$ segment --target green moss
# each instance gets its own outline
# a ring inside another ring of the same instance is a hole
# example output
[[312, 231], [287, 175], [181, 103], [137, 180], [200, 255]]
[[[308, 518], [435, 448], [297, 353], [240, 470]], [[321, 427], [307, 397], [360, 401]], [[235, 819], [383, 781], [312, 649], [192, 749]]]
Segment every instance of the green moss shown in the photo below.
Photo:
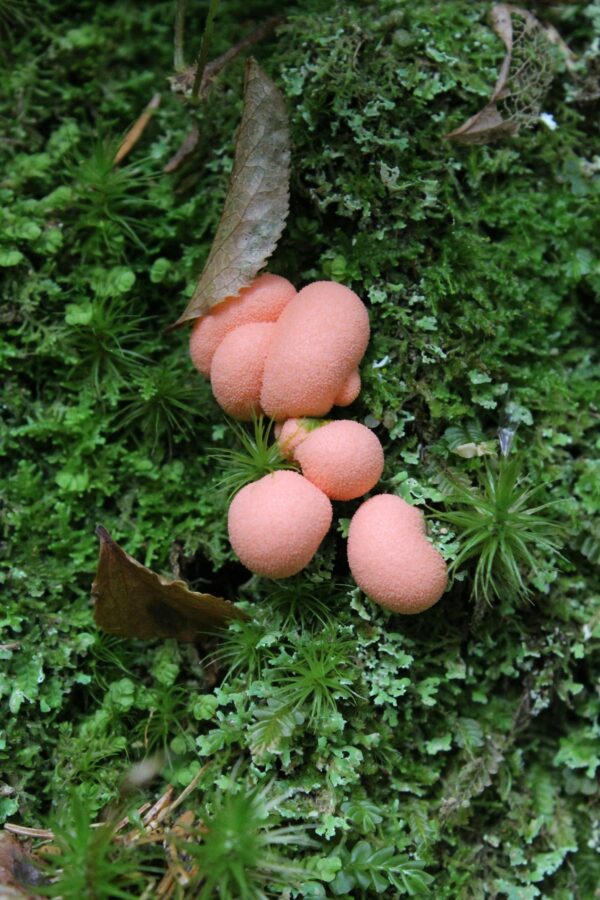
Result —
[[[289, 8], [287, 22], [254, 52], [288, 96], [294, 149], [291, 216], [272, 266], [298, 284], [325, 276], [349, 283], [369, 304], [373, 337], [362, 369], [364, 390], [348, 414], [377, 423], [387, 457], [382, 487], [421, 505], [446, 506], [448, 476], [477, 482], [485, 458], [464, 459], [456, 450], [468, 440], [493, 448], [497, 427], [517, 422], [526, 488], [539, 486], [542, 500], [561, 500], [564, 560], [536, 551], [534, 566], [522, 572], [535, 601], [524, 608], [508, 589], [485, 615], [473, 617], [472, 572], [464, 569], [439, 605], [415, 620], [390, 617], [362, 597], [349, 581], [340, 535], [331, 533], [310, 570], [282, 589], [248, 577], [235, 564], [226, 537], [226, 508], [215, 451], [235, 447], [219, 410], [187, 360], [185, 333], [166, 334], [208, 253], [226, 187], [243, 90], [240, 60], [218, 79], [210, 99], [193, 114], [168, 92], [173, 11], [171, 4], [43, 3], [44, 14], [10, 20], [11, 42], [0, 58], [6, 99], [1, 108], [7, 140], [0, 143], [2, 227], [0, 487], [1, 695], [7, 709], [0, 734], [0, 815], [30, 826], [69, 815], [66, 786], [75, 790], [91, 819], [115, 796], [125, 768], [156, 748], [167, 751], [163, 778], [182, 788], [208, 762], [198, 793], [189, 800], [200, 818], [228, 809], [227, 780], [237, 760], [249, 798], [275, 780], [278, 823], [311, 827], [319, 846], [281, 855], [306, 869], [306, 881], [291, 896], [416, 895], [429, 889], [435, 897], [588, 897], [598, 882], [597, 790], [598, 698], [593, 689], [598, 643], [597, 415], [598, 153], [595, 108], [590, 102], [598, 2], [539, 7], [580, 55], [573, 76], [559, 62], [543, 108], [558, 123], [555, 131], [538, 121], [507, 143], [461, 147], [443, 136], [485, 105], [504, 53], [487, 20], [488, 3], [463, 0], [341, 5], [305, 0]], [[241, 599], [256, 621], [236, 627], [223, 646], [200, 648], [218, 662], [201, 665], [195, 647], [113, 640], [95, 631], [88, 593], [98, 554], [93, 529], [99, 521], [139, 560], [168, 575], [173, 562], [197, 588]], [[158, 88], [164, 99], [118, 182], [98, 170], [98, 153], [125, 131]], [[265, 3], [224, 3], [215, 31], [215, 55], [276, 8]], [[323, 631], [344, 656], [328, 684], [297, 669], [323, 643]], [[161, 171], [190, 128], [195, 115], [201, 136], [193, 156], [174, 177]], [[453, 535], [432, 517], [431, 532], [451, 561], [460, 552]], [[202, 21], [207, 4], [189, 2], [190, 22]], [[253, 851], [244, 864], [247, 876], [261, 869]], [[267, 886], [283, 890], [271, 868]]]

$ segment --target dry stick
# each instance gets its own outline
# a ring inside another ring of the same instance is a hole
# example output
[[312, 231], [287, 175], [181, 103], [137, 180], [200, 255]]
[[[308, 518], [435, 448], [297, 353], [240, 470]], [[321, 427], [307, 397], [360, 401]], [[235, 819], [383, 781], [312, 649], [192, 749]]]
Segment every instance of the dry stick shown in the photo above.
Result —
[[141, 137], [144, 131], [151, 119], [155, 111], [159, 107], [161, 100], [161, 94], [155, 93], [143, 112], [126, 134], [118, 149], [114, 159], [115, 166], [122, 161], [129, 153]]
[[223, 68], [239, 55], [242, 51], [263, 39], [267, 34], [279, 25], [283, 23], [285, 17], [279, 16], [275, 16], [265, 21], [262, 25], [258, 26], [250, 32], [235, 45], [205, 66], [200, 90], [201, 94], [208, 88], [209, 84]]
[[176, 152], [165, 165], [162, 170], [167, 174], [176, 170], [194, 150], [198, 142], [200, 133], [196, 123], [194, 125]]
[[189, 784], [169, 807], [169, 812], [173, 812], [196, 788], [202, 776], [212, 763], [208, 763], [199, 770]]
[[[203, 100], [207, 96], [211, 83], [223, 69], [246, 49], [261, 40], [285, 20], [283, 16], [276, 16], [267, 20], [247, 34], [235, 45], [209, 63], [205, 65], [199, 90], [199, 100]], [[199, 139], [199, 130], [195, 124], [176, 152], [164, 166], [163, 170], [166, 174], [175, 171], [195, 149]], [[179, 91], [186, 92], [195, 81], [197, 73], [197, 66], [191, 66], [172, 79], [173, 86]]]
[[30, 828], [10, 823], [5, 823], [4, 828], [7, 831], [14, 834], [30, 837], [44, 839], [54, 839], [54, 833], [51, 831], [46, 829]]
[[170, 804], [174, 789], [172, 785], [168, 785], [166, 791], [144, 816], [143, 819], [144, 826], [150, 829], [154, 828], [159, 824], [161, 812]]
[[[37, 838], [47, 840], [53, 840], [55, 836], [53, 831], [48, 829], [31, 828], [11, 823], [5, 823], [4, 827], [6, 831], [26, 837]], [[130, 819], [127, 815], [117, 823], [114, 828], [115, 833], [123, 829], [126, 825], [130, 824]], [[150, 807], [150, 803], [144, 803], [137, 811], [139, 815], [143, 815]], [[107, 826], [107, 822], [96, 822], [91, 824], [91, 828], [101, 828]]]
[[196, 67], [196, 71], [192, 88], [191, 101], [196, 104], [199, 103], [199, 94], [202, 81], [208, 58], [208, 52], [212, 39], [214, 28], [214, 22], [219, 5], [220, 0], [210, 0], [209, 10], [208, 11], [199, 54]]
[[[204, 99], [211, 81], [219, 74], [221, 70], [247, 48], [260, 41], [271, 31], [286, 20], [281, 16], [276, 16], [267, 20], [244, 36], [240, 41], [224, 53], [205, 65], [201, 78], [199, 93], [199, 98]], [[184, 93], [191, 89], [197, 76], [197, 67], [192, 65], [172, 79], [173, 86], [179, 92]]]

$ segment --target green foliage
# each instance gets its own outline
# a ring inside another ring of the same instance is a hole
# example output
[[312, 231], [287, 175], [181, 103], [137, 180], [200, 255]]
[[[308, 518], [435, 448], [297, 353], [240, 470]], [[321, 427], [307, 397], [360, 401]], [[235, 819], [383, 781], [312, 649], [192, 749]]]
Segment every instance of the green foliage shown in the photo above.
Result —
[[242, 449], [240, 450], [225, 448], [220, 449], [213, 454], [222, 466], [224, 473], [218, 482], [218, 487], [224, 489], [230, 498], [245, 485], [280, 469], [296, 469], [296, 466], [284, 459], [280, 452], [278, 442], [272, 438], [273, 422], [261, 415], [253, 419], [251, 434], [243, 426], [232, 420], [228, 422]]
[[331, 630], [326, 630], [317, 637], [308, 636], [295, 642], [293, 655], [287, 654], [275, 662], [270, 673], [270, 679], [274, 688], [273, 696], [276, 706], [305, 712], [309, 725], [326, 727], [322, 720], [335, 714], [340, 700], [349, 700], [356, 694], [351, 687], [355, 677], [352, 667], [352, 656], [355, 648], [352, 641], [341, 637]]
[[123, 395], [125, 403], [117, 418], [120, 428], [127, 429], [139, 427], [143, 444], [149, 447], [151, 453], [155, 454], [158, 448], [166, 445], [170, 454], [173, 449], [173, 439], [179, 437], [191, 437], [202, 407], [208, 400], [208, 392], [201, 383], [193, 382], [180, 366], [162, 362], [148, 365], [134, 373], [131, 379], [129, 392]]
[[113, 839], [116, 820], [94, 828], [88, 810], [77, 793], [73, 794], [61, 813], [51, 824], [58, 853], [50, 858], [48, 875], [49, 883], [35, 889], [41, 896], [60, 897], [69, 900], [86, 897], [102, 900], [117, 898], [128, 900], [139, 896], [139, 892], [144, 883], [144, 870], [149, 868], [140, 864], [140, 859], [123, 848], [115, 849]]
[[74, 186], [72, 202], [76, 214], [74, 235], [81, 235], [83, 256], [94, 256], [98, 251], [116, 255], [123, 251], [127, 241], [132, 241], [144, 250], [144, 246], [139, 235], [143, 227], [144, 209], [150, 202], [142, 194], [148, 186], [149, 176], [141, 171], [139, 165], [115, 164], [114, 160], [120, 142], [106, 137], [95, 141], [87, 156], [78, 150], [68, 172]]
[[438, 514], [441, 520], [450, 524], [458, 534], [458, 551], [452, 563], [451, 572], [458, 571], [470, 560], [476, 560], [473, 582], [473, 591], [476, 599], [491, 603], [494, 598], [525, 598], [533, 592], [523, 577], [523, 567], [533, 572], [537, 566], [535, 554], [551, 556], [559, 546], [559, 524], [548, 515], [549, 503], [533, 505], [540, 488], [524, 488], [521, 474], [522, 460], [515, 456], [511, 459], [502, 458], [495, 471], [488, 462], [481, 476], [481, 486], [477, 490], [454, 481], [453, 491], [447, 499], [451, 510]]
[[402, 896], [421, 896], [428, 894], [427, 887], [433, 880], [423, 869], [423, 864], [396, 854], [393, 846], [387, 846], [376, 850], [365, 840], [354, 845], [351, 852], [343, 856], [343, 869], [336, 877], [332, 885], [334, 895], [349, 896], [356, 887], [368, 892], [370, 888], [375, 894], [383, 894], [393, 888]]
[[218, 648], [211, 658], [226, 667], [225, 679], [231, 677], [241, 668], [250, 680], [260, 677], [265, 661], [266, 651], [269, 645], [267, 628], [261, 622], [251, 621], [239, 621], [231, 624], [225, 632]]
[[102, 387], [111, 389], [114, 384], [125, 381], [142, 361], [141, 355], [131, 348], [139, 345], [143, 324], [128, 313], [126, 303], [121, 297], [113, 298], [101, 296], [90, 303], [70, 304], [66, 307], [65, 320], [68, 330], [65, 343], [71, 352], [75, 364], [70, 378], [75, 381], [79, 378], [91, 382], [99, 395]]
[[313, 843], [305, 826], [277, 826], [278, 808], [286, 797], [273, 794], [270, 785], [259, 789], [251, 789], [237, 783], [233, 774], [216, 797], [212, 813], [205, 821], [205, 832], [196, 840], [184, 843], [184, 849], [199, 863], [201, 887], [196, 896], [201, 900], [214, 897], [216, 892], [225, 900], [263, 900], [267, 897], [266, 886], [273, 882], [280, 882], [289, 885], [302, 879], [304, 870], [283, 854], [280, 849], [310, 847]]
[[[2, 114], [0, 404], [0, 696], [6, 710], [0, 725], [0, 818], [42, 828], [56, 812], [65, 831], [64, 873], [81, 897], [86, 870], [99, 890], [140, 895], [150, 882], [147, 863], [166, 871], [161, 849], [149, 858], [137, 847], [129, 858], [89, 826], [117, 804], [123, 772], [157, 748], [165, 769], [138, 801], [154, 803], [169, 782], [178, 790], [201, 779], [184, 803], [203, 824], [189, 853], [201, 852], [201, 870], [221, 873], [228, 890], [301, 897], [410, 895], [426, 888], [437, 898], [588, 898], [598, 883], [599, 610], [597, 301], [600, 174], [596, 131], [598, 3], [544, 4], [543, 15], [578, 54], [573, 74], [558, 68], [541, 105], [558, 127], [539, 121], [510, 141], [467, 148], [442, 137], [483, 106], [493, 87], [504, 50], [489, 26], [487, 0], [351, 3], [303, 0], [286, 7], [286, 23], [252, 51], [288, 97], [293, 149], [290, 217], [271, 267], [300, 287], [310, 279], [336, 278], [350, 285], [369, 304], [372, 338], [361, 371], [364, 389], [349, 414], [376, 427], [387, 457], [381, 487], [416, 504], [466, 516], [478, 534], [496, 515], [500, 474], [502, 504], [519, 503], [503, 541], [518, 567], [492, 571], [489, 590], [514, 579], [478, 619], [459, 571], [460, 527], [431, 515], [431, 535], [457, 573], [454, 585], [436, 606], [419, 617], [394, 617], [365, 599], [349, 579], [342, 532], [333, 528], [308, 570], [278, 586], [249, 576], [237, 565], [226, 538], [227, 492], [213, 486], [236, 472], [236, 453], [245, 458], [235, 487], [282, 463], [271, 458], [265, 421], [249, 457], [188, 360], [185, 334], [164, 332], [192, 295], [219, 220], [240, 119], [243, 67], [237, 60], [215, 80], [209, 98], [192, 111], [164, 89], [160, 107], [126, 161], [115, 169], [106, 135], [122, 135], [171, 71], [173, 4], [44, 3], [2, 22]], [[243, 603], [251, 618], [205, 646], [116, 640], [96, 631], [88, 595], [97, 559], [96, 523], [147, 566]], [[224, 53], [255, 24], [281, 10], [272, 0], [227, 0], [216, 19], [211, 54]], [[518, 484], [494, 458], [495, 436], [505, 417], [520, 424], [523, 466]], [[162, 170], [190, 130], [193, 118], [200, 134], [194, 155], [172, 176]], [[537, 518], [559, 524], [564, 559], [538, 543], [557, 539], [531, 523]], [[240, 869], [224, 853], [228, 826], [246, 853]], [[495, 545], [487, 535], [460, 568], [475, 573], [481, 550]], [[203, 22], [207, 4], [189, 0], [188, 21]], [[186, 900], [212, 888], [200, 881], [180, 890]], [[348, 522], [357, 504], [344, 504], [335, 513]], [[522, 583], [533, 603], [514, 603]], [[277, 831], [300, 826], [278, 845]], [[535, 561], [522, 564], [522, 543]]]

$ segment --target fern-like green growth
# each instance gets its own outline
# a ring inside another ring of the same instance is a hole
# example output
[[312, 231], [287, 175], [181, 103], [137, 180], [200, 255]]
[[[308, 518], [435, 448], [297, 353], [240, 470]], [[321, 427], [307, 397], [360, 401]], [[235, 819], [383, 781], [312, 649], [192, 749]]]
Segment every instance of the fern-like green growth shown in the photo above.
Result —
[[294, 641], [294, 656], [284, 657], [272, 667], [273, 698], [275, 702], [289, 709], [301, 709], [311, 726], [336, 712], [338, 700], [351, 700], [357, 696], [352, 684], [356, 678], [356, 669], [353, 663], [355, 644], [353, 640], [345, 638], [330, 628], [322, 632], [318, 638], [308, 635]]
[[245, 621], [233, 620], [224, 632], [220, 645], [217, 650], [208, 657], [206, 661], [213, 661], [228, 668], [223, 681], [229, 679], [239, 672], [245, 672], [249, 682], [260, 678], [264, 667], [268, 644], [268, 631], [262, 623], [253, 620]]
[[546, 514], [554, 502], [536, 504], [535, 499], [543, 486], [528, 488], [522, 484], [520, 457], [501, 459], [496, 467], [487, 462], [480, 478], [480, 484], [476, 489], [454, 480], [452, 492], [447, 501], [451, 508], [437, 516], [456, 530], [459, 543], [459, 551], [451, 566], [451, 575], [469, 562], [475, 560], [473, 592], [476, 599], [490, 603], [495, 599], [514, 596], [522, 601], [531, 593], [523, 570], [534, 571], [538, 565], [536, 552], [548, 555], [557, 554], [559, 526]]
[[425, 871], [423, 862], [398, 854], [394, 846], [389, 844], [379, 848], [366, 841], [359, 841], [352, 849], [350, 853], [344, 848], [342, 869], [337, 875], [332, 885], [332, 890], [335, 896], [358, 896], [353, 892], [358, 888], [365, 892], [362, 896], [371, 896], [371, 892], [378, 895], [397, 896], [396, 892], [403, 896], [429, 896], [428, 886], [433, 882], [433, 878]]
[[315, 842], [308, 836], [308, 825], [279, 825], [278, 812], [287, 795], [273, 793], [270, 784], [260, 788], [251, 789], [237, 783], [238, 767], [235, 766], [226, 789], [218, 794], [211, 814], [205, 820], [199, 839], [184, 843], [181, 848], [199, 864], [199, 892], [192, 895], [202, 900], [218, 896], [222, 900], [266, 900], [268, 884], [280, 881], [289, 886], [306, 878], [306, 871], [280, 852], [278, 848], [287, 846], [295, 848], [312, 846]]
[[109, 382], [114, 386], [130, 378], [143, 361], [143, 355], [133, 349], [141, 340], [143, 320], [130, 314], [122, 298], [96, 297], [92, 302], [80, 304], [71, 304], [67, 307], [65, 319], [68, 330], [65, 335], [65, 347], [72, 355], [74, 362], [71, 377], [90, 381], [97, 394], [106, 394]]
[[297, 466], [291, 463], [282, 456], [277, 441], [271, 441], [273, 421], [260, 416], [254, 417], [250, 434], [241, 424], [232, 420], [229, 423], [241, 446], [241, 450], [226, 448], [213, 454], [226, 470], [218, 482], [218, 487], [226, 491], [230, 498], [247, 484], [275, 471], [285, 469], [297, 470]]
[[157, 365], [152, 363], [133, 373], [131, 380], [131, 387], [126, 395], [127, 403], [119, 413], [117, 420], [120, 427], [127, 430], [138, 427], [144, 440], [149, 444], [151, 454], [155, 453], [162, 443], [169, 454], [172, 452], [174, 435], [184, 437], [189, 435], [198, 416], [201, 402], [203, 383], [198, 380], [192, 382], [183, 375], [180, 369], [168, 362]]
[[149, 201], [145, 195], [150, 179], [147, 174], [142, 173], [140, 164], [115, 164], [115, 156], [119, 146], [118, 139], [105, 137], [97, 139], [87, 156], [77, 150], [75, 158], [67, 167], [74, 186], [73, 206], [78, 216], [73, 228], [83, 236], [82, 250], [85, 257], [108, 253], [118, 253], [123, 251], [126, 241], [133, 242], [140, 250], [146, 250], [139, 234], [144, 228], [142, 210], [149, 206]]
[[143, 875], [151, 870], [140, 859], [114, 840], [118, 816], [114, 815], [99, 827], [94, 826], [89, 810], [79, 794], [74, 792], [62, 813], [51, 824], [58, 852], [49, 857], [47, 874], [49, 883], [35, 886], [36, 894], [52, 897], [71, 898], [118, 898], [130, 900], [140, 896], [145, 880]]

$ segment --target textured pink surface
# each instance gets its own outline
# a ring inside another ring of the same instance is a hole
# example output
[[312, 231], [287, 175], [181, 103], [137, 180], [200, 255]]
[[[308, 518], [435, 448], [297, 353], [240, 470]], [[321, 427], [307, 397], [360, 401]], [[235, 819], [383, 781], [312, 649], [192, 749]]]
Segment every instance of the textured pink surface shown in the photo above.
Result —
[[228, 527], [231, 545], [243, 564], [256, 574], [272, 578], [285, 578], [298, 573], [310, 562], [331, 525], [332, 509], [329, 499], [301, 475], [290, 471], [278, 471], [246, 486], [236, 494], [229, 508]]
[[255, 323], [240, 326], [229, 333], [219, 345], [213, 357], [211, 368], [211, 384], [215, 398], [221, 407], [232, 417], [241, 420], [251, 420], [254, 414], [261, 414], [260, 399], [264, 364], [275, 326], [275, 323]]
[[250, 286], [242, 290], [238, 296], [224, 300], [195, 322], [190, 335], [190, 354], [194, 365], [204, 376], [209, 377], [213, 356], [218, 346], [225, 336], [238, 326], [258, 322], [275, 322], [288, 302], [295, 294], [295, 288], [286, 279], [276, 275], [266, 273], [257, 277]]
[[301, 416], [323, 416], [329, 411], [363, 356], [369, 340], [369, 323], [367, 309], [356, 294], [346, 287], [334, 282], [315, 282], [302, 289], [286, 306], [277, 322], [274, 338], [265, 364], [261, 405], [267, 414], [277, 420]]
[[305, 440], [309, 433], [303, 426], [301, 419], [292, 418], [287, 420], [282, 424], [277, 423], [275, 430], [279, 445], [281, 454], [287, 459], [294, 459], [295, 452], [298, 446]]
[[348, 542], [348, 561], [354, 579], [367, 596], [381, 605], [398, 613], [412, 614], [421, 612], [436, 604], [447, 587], [447, 569], [444, 560], [426, 537], [423, 514], [396, 495], [380, 494], [368, 500], [359, 507], [350, 524]]
[[334, 405], [343, 406], [347, 406], [354, 402], [360, 394], [361, 386], [361, 378], [359, 370], [357, 369], [351, 373], [335, 398]]
[[384, 456], [382, 446], [376, 435], [365, 426], [349, 419], [330, 422], [311, 432], [296, 447], [294, 457], [300, 464], [304, 476], [333, 500], [350, 500], [361, 496], [373, 488], [380, 479], [384, 465]]

